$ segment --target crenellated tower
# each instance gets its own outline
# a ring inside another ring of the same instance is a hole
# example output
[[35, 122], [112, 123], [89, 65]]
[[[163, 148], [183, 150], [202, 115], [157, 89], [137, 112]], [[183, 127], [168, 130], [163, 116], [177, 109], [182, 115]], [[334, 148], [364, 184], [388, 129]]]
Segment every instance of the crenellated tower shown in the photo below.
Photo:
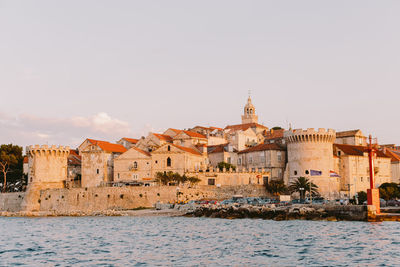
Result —
[[37, 145], [33, 146], [28, 146], [27, 153], [29, 161], [28, 186], [33, 186], [37, 187], [41, 189], [56, 188], [64, 188], [67, 177], [67, 168], [68, 164], [67, 159], [70, 152], [70, 148], [68, 147], [58, 146], [60, 147], [52, 146], [50, 147], [46, 145], [41, 146]]
[[309, 179], [318, 186], [318, 190], [324, 197], [334, 197], [339, 191], [340, 182], [338, 178], [330, 177], [330, 174], [333, 169], [333, 146], [336, 136], [336, 132], [331, 129], [326, 130], [321, 128], [317, 131], [312, 128], [305, 130], [299, 129], [286, 131], [284, 135], [287, 144], [288, 162], [288, 185], [297, 178], [302, 176]]

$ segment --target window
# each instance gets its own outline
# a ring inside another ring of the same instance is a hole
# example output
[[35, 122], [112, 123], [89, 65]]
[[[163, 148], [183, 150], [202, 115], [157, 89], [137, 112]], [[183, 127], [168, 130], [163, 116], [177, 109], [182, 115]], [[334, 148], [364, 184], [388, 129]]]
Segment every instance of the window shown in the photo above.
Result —
[[337, 154], [339, 156], [341, 156], [341, 151], [338, 151]]
[[297, 171], [294, 171], [294, 175], [297, 175]]
[[251, 165], [252, 161], [252, 157], [249, 157], [249, 162]]
[[158, 164], [158, 161], [156, 159], [155, 163]]
[[307, 176], [309, 174], [309, 170], [306, 170], [305, 173]]
[[242, 163], [242, 159], [240, 158], [238, 158], [238, 165], [241, 165]]
[[172, 163], [171, 165], [172, 161], [171, 163], [171, 158], [168, 157], [167, 160], [167, 167], [171, 167]]
[[168, 151], [171, 151], [171, 147], [169, 145], [168, 147]]
[[231, 157], [228, 157], [227, 160], [228, 163], [231, 164]]
[[136, 169], [138, 168], [138, 165], [136, 161], [135, 161], [133, 165], [133, 168]]
[[97, 169], [97, 174], [99, 174], [99, 169]]
[[208, 179], [208, 185], [215, 185], [215, 179]]
[[120, 177], [120, 173], [118, 173], [118, 180]]
[[360, 181], [363, 182], [363, 177], [362, 178], [361, 176]]
[[278, 161], [281, 161], [282, 160], [282, 156], [280, 151], [278, 151], [277, 154]]

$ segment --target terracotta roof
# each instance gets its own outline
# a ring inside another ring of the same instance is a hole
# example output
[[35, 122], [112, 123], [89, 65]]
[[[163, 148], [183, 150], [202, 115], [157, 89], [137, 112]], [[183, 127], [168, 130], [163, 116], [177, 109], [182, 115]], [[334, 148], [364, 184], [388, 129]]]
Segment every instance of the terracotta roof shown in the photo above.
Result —
[[272, 144], [260, 144], [256, 146], [240, 151], [238, 154], [248, 153], [253, 152], [260, 151], [273, 150], [277, 150], [284, 151], [285, 149], [281, 147], [274, 143], [270, 143]]
[[68, 165], [81, 165], [81, 157], [75, 154], [70, 154], [68, 157]]
[[143, 150], [136, 147], [132, 147], [131, 149], [134, 149], [139, 152], [149, 157], [151, 157], [151, 154], [148, 152]]
[[235, 131], [242, 130], [244, 131], [250, 128], [261, 128], [268, 129], [268, 128], [262, 125], [255, 123], [248, 123], [246, 124], [230, 125], [225, 128], [226, 129], [234, 130]]
[[176, 147], [177, 147], [177, 148], [189, 153], [195, 154], [196, 155], [201, 155], [199, 156], [203, 155], [198, 151], [194, 149], [190, 148], [177, 145], [173, 144], [172, 145]]
[[391, 162], [400, 162], [400, 155], [389, 149], [386, 149], [385, 153], [387, 156], [391, 158]]
[[[339, 149], [348, 155], [359, 156], [363, 156], [365, 155], [363, 154], [368, 152], [368, 147], [364, 146], [349, 145], [341, 144], [335, 144], [333, 145], [334, 149]], [[377, 156], [380, 157], [388, 157], [381, 151], [377, 151]]]
[[29, 162], [29, 160], [27, 156], [26, 155], [23, 159], [23, 162], [24, 164]]
[[103, 151], [115, 153], [123, 153], [127, 151], [127, 149], [123, 146], [119, 144], [114, 144], [106, 142], [98, 142], [96, 145], [100, 147]]
[[95, 144], [95, 145], [99, 143], [110, 143], [108, 141], [104, 141], [91, 139], [87, 139], [90, 143]]
[[184, 133], [191, 137], [197, 138], [201, 138], [206, 139], [207, 137], [203, 135], [196, 132], [188, 131], [183, 131]]
[[129, 138], [123, 137], [125, 138], [121, 138], [131, 143], [131, 144], [135, 144], [140, 140], [137, 139]]
[[169, 130], [171, 130], [178, 134], [183, 131], [181, 130], [176, 129], [172, 128], [169, 128]]
[[163, 140], [169, 142], [173, 141], [172, 140], [172, 138], [170, 136], [162, 134], [153, 133], [153, 135], [157, 137], [158, 139]]
[[220, 153], [225, 152], [225, 147], [224, 145], [220, 145], [218, 146], [217, 146], [209, 152], [208, 152], [209, 154]]
[[223, 129], [218, 127], [208, 127], [200, 126], [196, 126], [192, 129], [197, 128], [202, 128], [202, 129], [214, 131], [215, 130], [223, 131]]
[[336, 132], [336, 136], [337, 138], [344, 137], [351, 137], [356, 135], [361, 131], [358, 129], [354, 130], [353, 130], [338, 132]]
[[284, 131], [285, 131], [284, 129], [280, 129], [276, 130], [270, 129], [272, 130], [265, 130], [263, 133], [264, 136], [266, 140], [270, 139], [283, 138], [284, 136]]

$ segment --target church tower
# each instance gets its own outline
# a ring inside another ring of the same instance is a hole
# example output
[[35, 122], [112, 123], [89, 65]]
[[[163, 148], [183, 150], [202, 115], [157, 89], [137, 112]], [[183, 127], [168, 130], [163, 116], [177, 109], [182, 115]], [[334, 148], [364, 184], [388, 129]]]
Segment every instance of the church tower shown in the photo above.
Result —
[[258, 117], [255, 113], [255, 108], [253, 104], [252, 103], [251, 96], [249, 95], [248, 101], [244, 108], [244, 115], [242, 115], [242, 124], [253, 123], [258, 123]]

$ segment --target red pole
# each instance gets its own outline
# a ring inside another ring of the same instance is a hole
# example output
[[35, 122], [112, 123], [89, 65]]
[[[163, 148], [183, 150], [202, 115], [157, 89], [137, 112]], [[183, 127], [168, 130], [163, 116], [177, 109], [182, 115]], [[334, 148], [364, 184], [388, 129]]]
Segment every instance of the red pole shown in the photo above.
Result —
[[369, 163], [370, 181], [370, 189], [374, 189], [375, 188], [374, 181], [374, 164], [373, 160], [374, 154], [374, 150], [372, 146], [372, 137], [373, 136], [369, 135], [369, 146], [368, 151], [369, 159]]

